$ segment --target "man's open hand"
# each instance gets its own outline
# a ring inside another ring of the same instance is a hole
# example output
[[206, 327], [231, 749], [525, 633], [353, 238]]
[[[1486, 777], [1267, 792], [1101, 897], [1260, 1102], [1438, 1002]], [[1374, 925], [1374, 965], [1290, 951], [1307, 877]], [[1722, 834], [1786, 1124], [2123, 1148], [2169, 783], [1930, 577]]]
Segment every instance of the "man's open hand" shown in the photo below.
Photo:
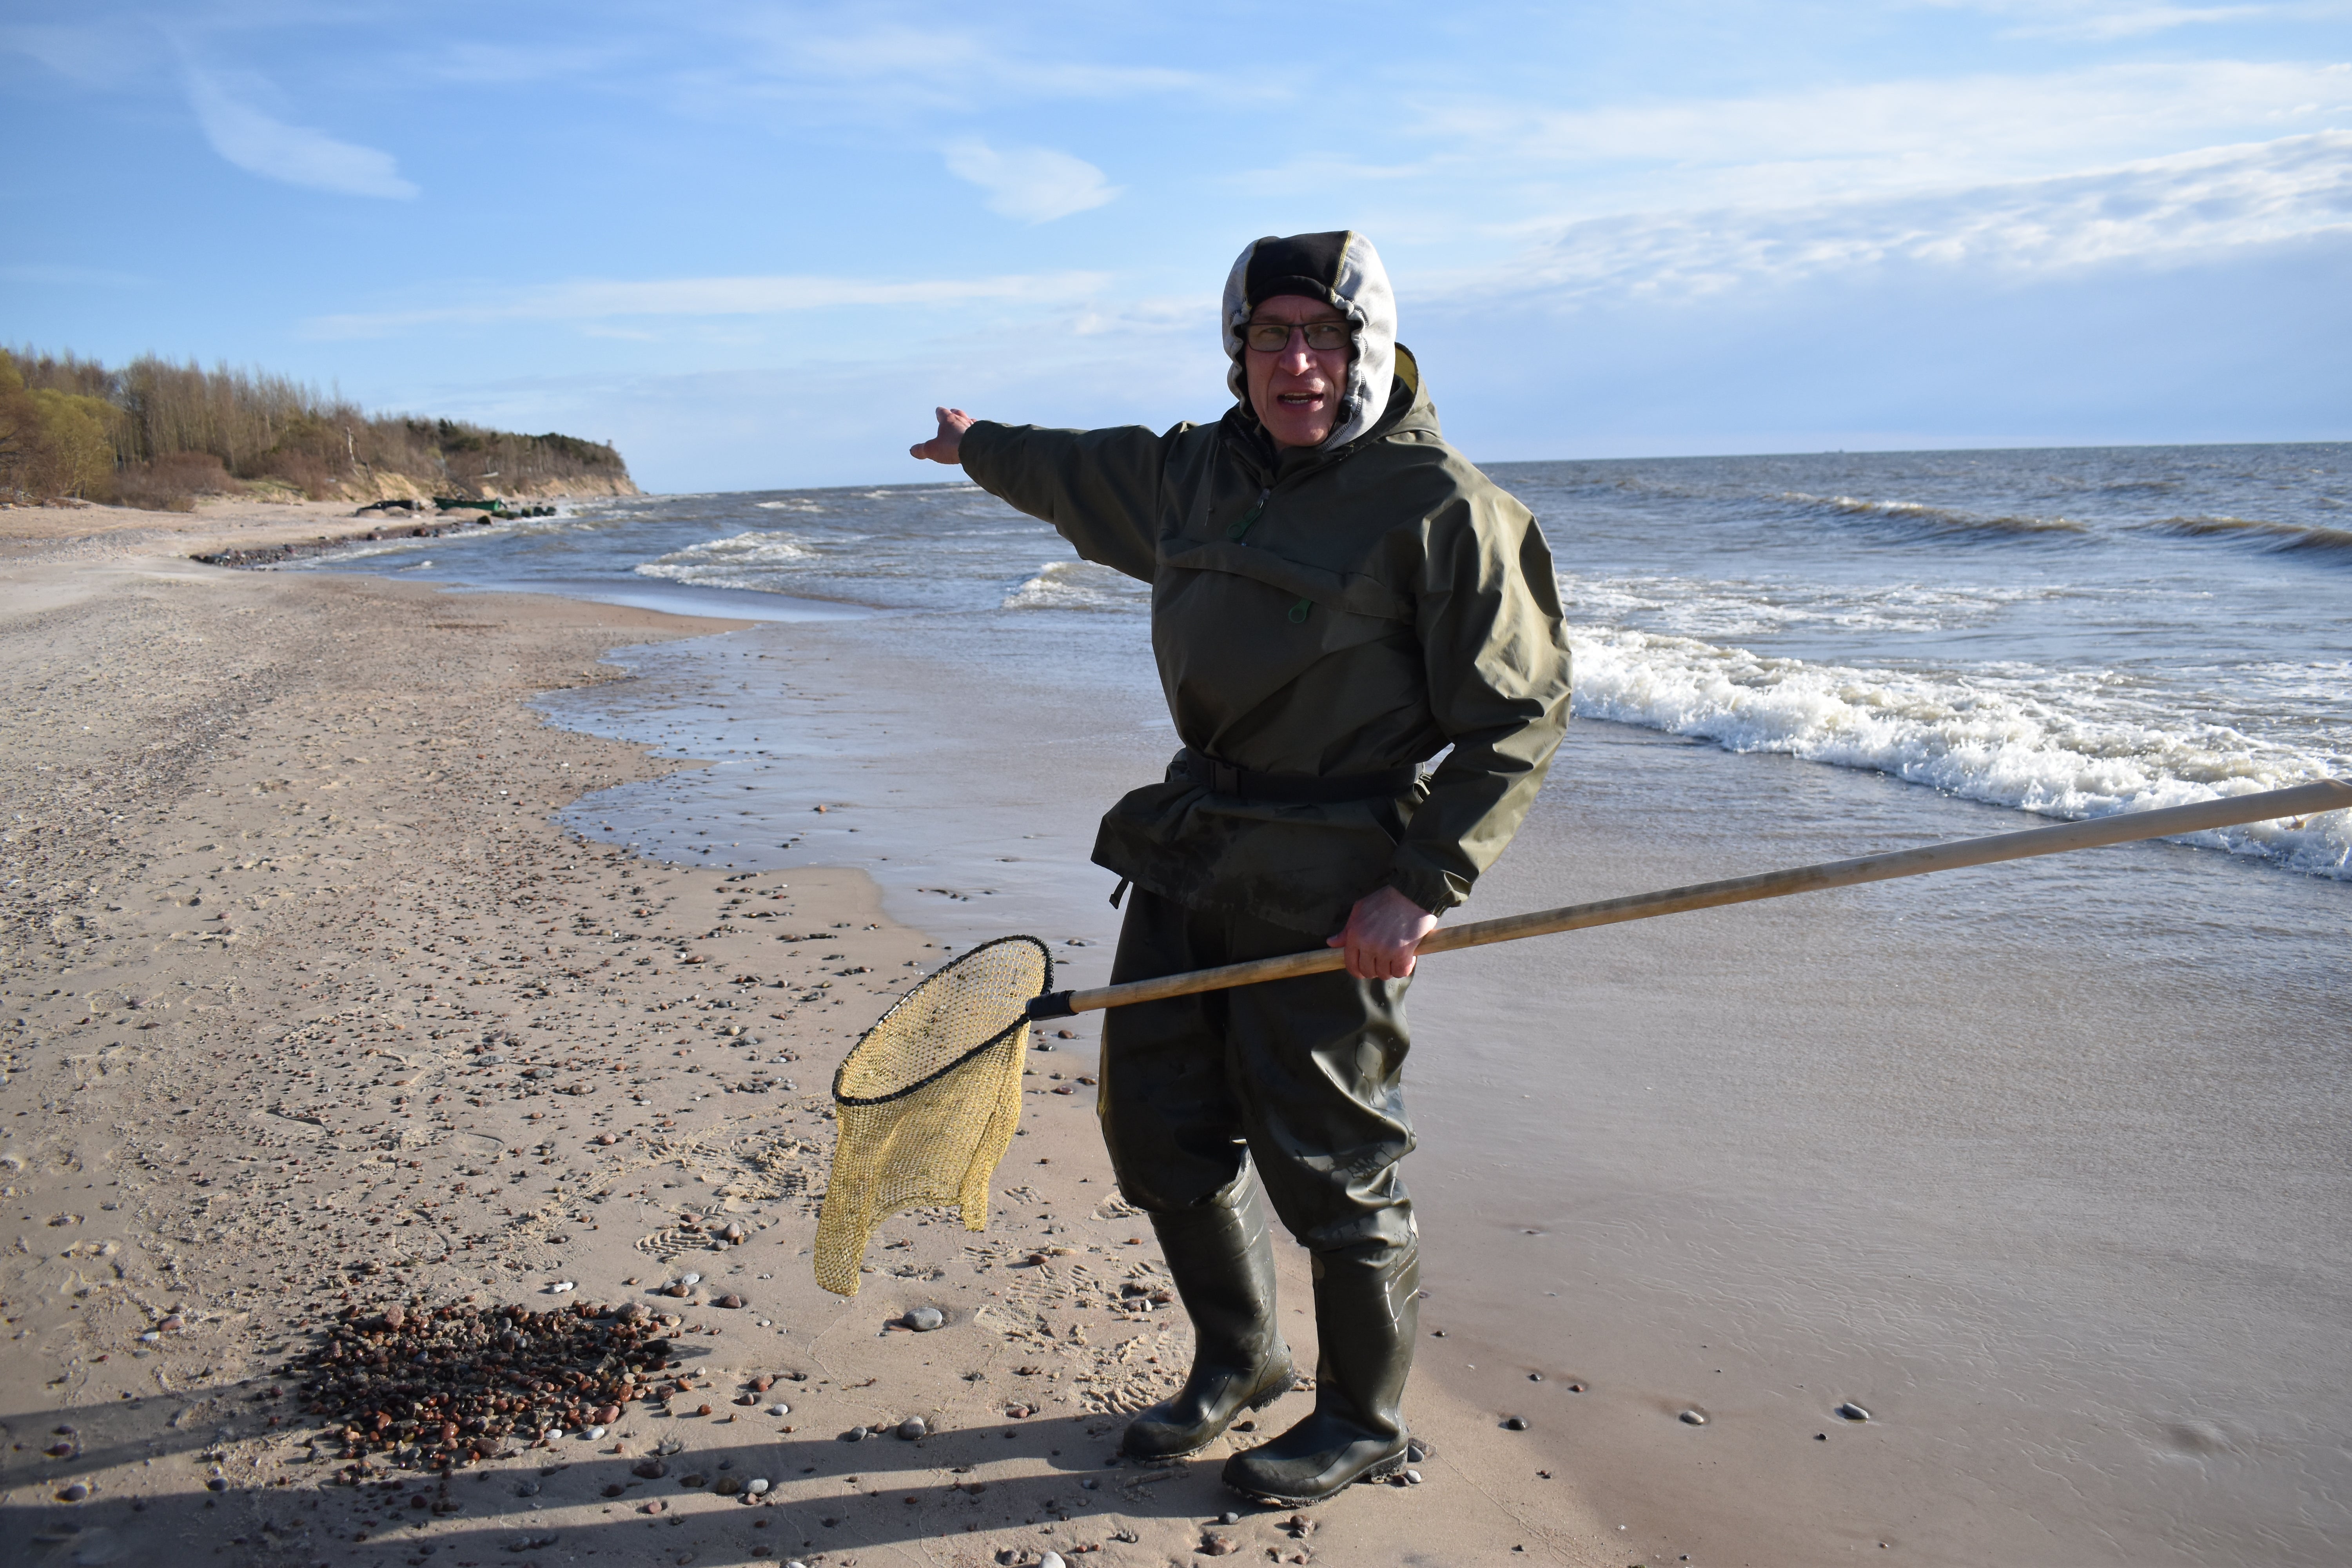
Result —
[[1437, 924], [1437, 919], [1392, 887], [1383, 887], [1356, 901], [1344, 931], [1327, 940], [1327, 946], [1345, 949], [1348, 973], [1358, 978], [1401, 979], [1412, 974], [1417, 943]]
[[917, 459], [927, 459], [949, 465], [959, 465], [961, 437], [976, 421], [962, 410], [941, 406], [935, 410], [938, 422], [938, 432], [934, 438], [910, 446], [910, 455]]

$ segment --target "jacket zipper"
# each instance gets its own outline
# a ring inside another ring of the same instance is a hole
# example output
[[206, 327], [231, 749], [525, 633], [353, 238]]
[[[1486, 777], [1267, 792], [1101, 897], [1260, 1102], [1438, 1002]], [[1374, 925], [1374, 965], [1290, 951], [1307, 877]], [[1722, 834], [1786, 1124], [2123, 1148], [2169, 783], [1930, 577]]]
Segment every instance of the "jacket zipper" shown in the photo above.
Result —
[[1270, 487], [1260, 490], [1255, 505], [1227, 530], [1227, 540], [1236, 542], [1244, 542], [1244, 536], [1265, 511], [1271, 494]]

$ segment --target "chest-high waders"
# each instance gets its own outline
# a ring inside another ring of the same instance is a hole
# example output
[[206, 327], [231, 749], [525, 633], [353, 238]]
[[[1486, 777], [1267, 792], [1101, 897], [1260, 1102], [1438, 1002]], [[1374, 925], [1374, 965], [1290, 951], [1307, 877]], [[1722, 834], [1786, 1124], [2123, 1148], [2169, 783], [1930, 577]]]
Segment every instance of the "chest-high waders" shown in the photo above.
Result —
[[[1399, 1081], [1408, 1048], [1402, 982], [1359, 980], [1339, 972], [1117, 1008], [1105, 1018], [1099, 1116], [1122, 1195], [1148, 1213], [1196, 1334], [1194, 1363], [1182, 1391], [1137, 1417], [1123, 1443], [1130, 1456], [1168, 1459], [1211, 1444], [1245, 1410], [1267, 1405], [1292, 1387], [1294, 1365], [1276, 1318], [1274, 1257], [1260, 1185], [1285, 1226], [1311, 1254], [1318, 1348], [1314, 1415], [1271, 1442], [1234, 1456], [1223, 1473], [1237, 1490], [1286, 1502], [1305, 1502], [1402, 1465], [1407, 1441], [1400, 1408], [1414, 1342], [1417, 1232], [1397, 1163], [1413, 1145]], [[1318, 938], [1240, 914], [1200, 912], [1138, 887], [1131, 894], [1113, 969], [1113, 983], [1320, 948]], [[1264, 795], [1291, 786], [1333, 799], [1409, 788], [1411, 776], [1287, 781], [1225, 771], [1217, 783]]]

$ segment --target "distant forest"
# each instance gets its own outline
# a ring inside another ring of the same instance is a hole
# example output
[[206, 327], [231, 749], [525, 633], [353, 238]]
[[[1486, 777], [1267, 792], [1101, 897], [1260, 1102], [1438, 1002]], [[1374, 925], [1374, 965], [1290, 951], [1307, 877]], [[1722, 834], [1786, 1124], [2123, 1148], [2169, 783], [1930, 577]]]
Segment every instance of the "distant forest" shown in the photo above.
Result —
[[247, 494], [291, 500], [522, 496], [564, 492], [636, 493], [620, 455], [612, 447], [558, 434], [518, 435], [451, 420], [369, 415], [354, 405], [288, 377], [219, 365], [211, 370], [144, 355], [117, 369], [79, 356], [0, 349], [0, 503], [70, 498], [159, 510], [190, 510], [202, 496]]

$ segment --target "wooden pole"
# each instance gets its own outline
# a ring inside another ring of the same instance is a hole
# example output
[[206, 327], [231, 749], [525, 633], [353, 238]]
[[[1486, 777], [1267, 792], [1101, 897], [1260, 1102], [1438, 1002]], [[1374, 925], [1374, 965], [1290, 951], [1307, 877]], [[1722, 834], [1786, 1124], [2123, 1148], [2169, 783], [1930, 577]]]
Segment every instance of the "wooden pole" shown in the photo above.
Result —
[[[1542, 910], [1433, 931], [1416, 948], [1417, 956], [1558, 932], [1957, 868], [2282, 818], [2296, 818], [2352, 807], [2352, 782], [2328, 780], [2291, 788], [1974, 838]], [[1032, 1018], [1045, 1018], [1340, 969], [1346, 962], [1339, 949], [1321, 950], [1038, 998], [1029, 1005]]]

